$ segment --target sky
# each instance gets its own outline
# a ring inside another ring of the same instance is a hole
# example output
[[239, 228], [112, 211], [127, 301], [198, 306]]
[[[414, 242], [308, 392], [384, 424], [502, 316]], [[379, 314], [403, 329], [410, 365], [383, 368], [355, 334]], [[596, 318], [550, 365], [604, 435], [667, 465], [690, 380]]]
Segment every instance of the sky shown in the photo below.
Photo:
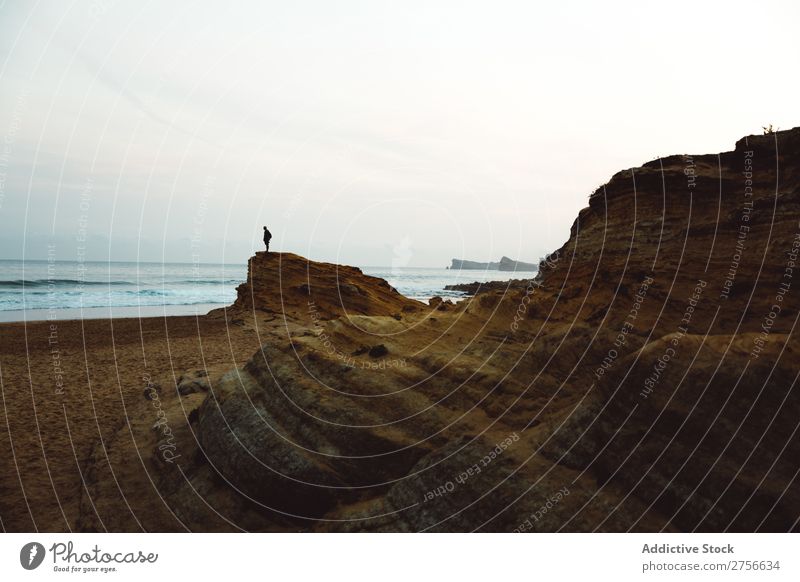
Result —
[[795, 71], [800, 55], [797, 2], [547, 2], [402, 1], [180, 2], [65, 0], [0, 3], [0, 258], [19, 259], [242, 262], [261, 246], [262, 224], [272, 230], [272, 250], [291, 251], [314, 259], [364, 266], [444, 267], [454, 258], [488, 261], [506, 256], [531, 262], [562, 245], [590, 193], [617, 172], [665, 155], [713, 153], [732, 149], [735, 141], [770, 124], [785, 129], [800, 125], [800, 79]]

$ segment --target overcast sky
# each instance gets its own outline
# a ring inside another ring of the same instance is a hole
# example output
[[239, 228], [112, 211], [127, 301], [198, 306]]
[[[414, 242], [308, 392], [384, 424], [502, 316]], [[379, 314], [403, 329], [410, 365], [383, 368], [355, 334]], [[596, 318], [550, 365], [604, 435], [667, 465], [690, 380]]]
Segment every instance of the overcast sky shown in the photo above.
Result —
[[273, 248], [353, 265], [444, 266], [454, 257], [488, 261], [504, 255], [531, 261], [561, 245], [590, 192], [616, 172], [666, 154], [720, 152], [769, 123], [785, 128], [800, 125], [799, 14], [796, 2], [657, 3], [619, 2], [272, 2], [268, 3], [98, 1], [3, 2], [0, 13], [0, 258], [46, 258], [51, 243], [55, 259], [75, 260], [85, 245], [87, 259], [242, 262], [259, 246], [263, 223], [273, 232]]

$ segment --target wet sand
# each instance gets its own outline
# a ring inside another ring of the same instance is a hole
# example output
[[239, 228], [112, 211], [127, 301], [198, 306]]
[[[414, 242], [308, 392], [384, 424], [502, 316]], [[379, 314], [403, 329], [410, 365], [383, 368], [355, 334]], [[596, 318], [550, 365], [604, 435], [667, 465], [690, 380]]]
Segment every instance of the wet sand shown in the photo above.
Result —
[[12, 310], [0, 311], [0, 323], [26, 322], [30, 323], [46, 321], [62, 321], [98, 319], [144, 318], [190, 316], [202, 316], [214, 309], [225, 307], [225, 305], [210, 303], [189, 305], [133, 306], [94, 307], [79, 309], [74, 308], [58, 309]]

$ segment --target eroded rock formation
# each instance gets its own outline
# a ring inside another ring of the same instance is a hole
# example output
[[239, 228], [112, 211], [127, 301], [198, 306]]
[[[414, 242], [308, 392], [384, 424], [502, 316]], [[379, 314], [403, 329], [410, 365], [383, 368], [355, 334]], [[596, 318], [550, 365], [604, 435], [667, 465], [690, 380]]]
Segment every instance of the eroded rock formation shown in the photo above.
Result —
[[541, 276], [524, 284], [483, 289], [446, 312], [402, 297], [385, 282], [362, 274], [358, 269], [311, 262], [291, 254], [258, 255], [251, 260], [249, 277], [227, 317], [254, 317], [262, 348], [243, 366], [215, 378], [194, 422], [196, 454], [186, 456], [181, 468], [186, 478], [164, 477], [166, 498], [190, 527], [203, 530], [213, 510], [183, 502], [195, 488], [230, 522], [250, 529], [376, 531], [578, 531], [611, 530], [784, 531], [797, 528], [800, 506], [797, 477], [800, 454], [796, 324], [800, 294], [796, 264], [800, 240], [800, 129], [741, 139], [734, 150], [719, 155], [671, 156], [619, 173], [593, 194], [573, 225], [568, 242], [541, 267]]

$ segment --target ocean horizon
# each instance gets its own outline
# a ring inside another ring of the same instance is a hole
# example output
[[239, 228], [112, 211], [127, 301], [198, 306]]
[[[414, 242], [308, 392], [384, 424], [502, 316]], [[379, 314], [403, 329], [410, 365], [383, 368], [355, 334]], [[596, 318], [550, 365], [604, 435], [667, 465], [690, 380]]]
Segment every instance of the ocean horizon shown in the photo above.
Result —
[[[246, 263], [195, 263], [175, 262], [14, 260], [4, 259], [0, 261], [0, 322], [24, 321], [202, 315], [213, 309], [231, 305], [236, 297], [236, 287], [246, 280], [247, 267]], [[425, 301], [437, 295], [446, 298], [461, 298], [464, 293], [444, 289], [449, 284], [523, 279], [535, 276], [535, 271], [458, 270], [443, 268], [421, 267], [359, 266], [365, 274], [385, 279], [402, 294], [410, 298]]]

